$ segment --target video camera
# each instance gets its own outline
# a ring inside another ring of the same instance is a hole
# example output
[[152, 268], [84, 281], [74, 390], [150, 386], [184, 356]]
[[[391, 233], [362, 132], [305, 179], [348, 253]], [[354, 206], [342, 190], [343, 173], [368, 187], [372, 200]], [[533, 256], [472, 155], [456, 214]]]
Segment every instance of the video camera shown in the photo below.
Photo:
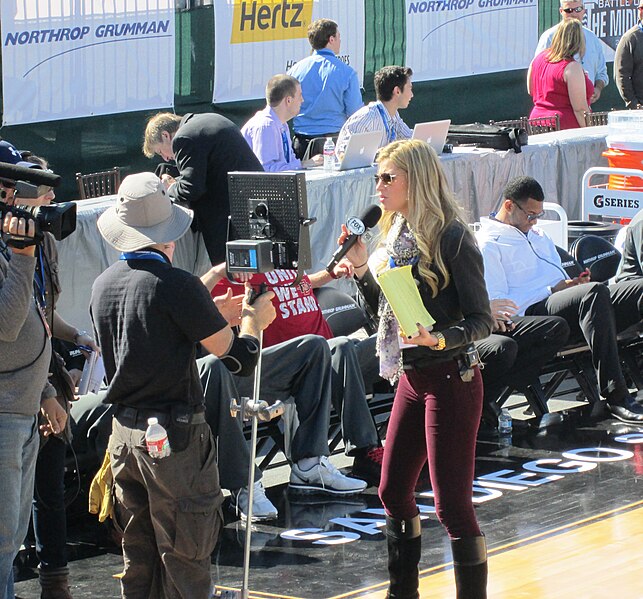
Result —
[[230, 206], [230, 216], [226, 258], [228, 272], [262, 273], [277, 269], [296, 269], [298, 274], [295, 284], [299, 282], [306, 268], [310, 268], [312, 263], [309, 231], [308, 227], [317, 220], [308, 216], [305, 174], [300, 172], [265, 173], [261, 172], [229, 172], [228, 179]]
[[6, 213], [10, 212], [18, 218], [31, 219], [35, 222], [35, 234], [34, 238], [14, 235], [7, 236], [7, 244], [14, 247], [22, 248], [41, 243], [44, 237], [44, 232], [51, 232], [56, 240], [62, 240], [75, 231], [76, 227], [76, 204], [72, 202], [60, 203], [55, 205], [31, 207], [20, 205], [20, 198], [31, 199], [36, 198], [43, 194], [41, 186], [51, 188], [59, 186], [61, 181], [61, 176], [40, 169], [20, 167], [9, 163], [0, 162], [0, 179], [15, 185], [14, 199], [15, 205], [9, 205], [0, 198], [0, 219], [3, 219]]

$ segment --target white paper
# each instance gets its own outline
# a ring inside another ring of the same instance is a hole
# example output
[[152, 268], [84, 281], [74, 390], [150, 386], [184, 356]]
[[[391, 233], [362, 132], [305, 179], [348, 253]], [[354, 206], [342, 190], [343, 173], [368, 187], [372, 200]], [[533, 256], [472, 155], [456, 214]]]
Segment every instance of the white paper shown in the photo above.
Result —
[[79, 384], [78, 395], [83, 395], [89, 393], [97, 394], [100, 389], [105, 376], [105, 369], [102, 357], [96, 352], [91, 352], [90, 357], [86, 360]]

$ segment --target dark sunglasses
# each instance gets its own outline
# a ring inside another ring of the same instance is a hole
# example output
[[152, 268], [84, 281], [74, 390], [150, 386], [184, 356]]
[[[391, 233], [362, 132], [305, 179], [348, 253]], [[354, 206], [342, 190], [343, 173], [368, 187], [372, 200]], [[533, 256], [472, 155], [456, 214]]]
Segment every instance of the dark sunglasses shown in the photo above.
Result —
[[395, 174], [387, 173], [382, 173], [380, 174], [375, 174], [374, 177], [376, 184], [381, 180], [385, 185], [389, 185], [395, 180], [396, 176]]
[[514, 201], [511, 202], [522, 212], [526, 215], [528, 221], [533, 221], [541, 218], [545, 215], [545, 211], [535, 214], [531, 214], [529, 213], [517, 203]]
[[585, 10], [585, 6], [578, 6], [580, 7], [570, 8], [565, 8], [561, 10], [567, 14], [575, 13], [579, 13]]

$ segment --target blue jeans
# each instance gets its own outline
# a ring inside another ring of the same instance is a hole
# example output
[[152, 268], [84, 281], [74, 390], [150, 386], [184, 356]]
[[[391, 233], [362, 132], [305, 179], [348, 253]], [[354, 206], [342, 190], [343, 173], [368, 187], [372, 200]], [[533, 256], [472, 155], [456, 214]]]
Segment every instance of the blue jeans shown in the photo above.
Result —
[[0, 599], [14, 598], [13, 581], [13, 561], [26, 535], [29, 522], [33, 492], [35, 467], [39, 443], [39, 438], [36, 417], [2, 413], [0, 417], [0, 487], [2, 491], [2, 501], [0, 501]]

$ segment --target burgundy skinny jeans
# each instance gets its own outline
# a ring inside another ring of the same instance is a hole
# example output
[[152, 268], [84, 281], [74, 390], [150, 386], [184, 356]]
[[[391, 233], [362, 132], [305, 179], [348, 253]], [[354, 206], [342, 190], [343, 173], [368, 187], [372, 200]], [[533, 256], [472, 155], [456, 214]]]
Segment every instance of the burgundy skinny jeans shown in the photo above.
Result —
[[427, 457], [437, 516], [451, 538], [471, 537], [481, 535], [472, 502], [472, 486], [474, 474], [476, 437], [481, 415], [483, 394], [482, 377], [476, 367], [474, 379], [468, 383], [461, 381], [456, 361], [446, 361], [417, 370], [406, 371], [399, 383], [389, 422], [385, 446], [379, 496], [388, 515], [400, 519], [411, 519], [418, 514], [414, 491], [418, 477]]

